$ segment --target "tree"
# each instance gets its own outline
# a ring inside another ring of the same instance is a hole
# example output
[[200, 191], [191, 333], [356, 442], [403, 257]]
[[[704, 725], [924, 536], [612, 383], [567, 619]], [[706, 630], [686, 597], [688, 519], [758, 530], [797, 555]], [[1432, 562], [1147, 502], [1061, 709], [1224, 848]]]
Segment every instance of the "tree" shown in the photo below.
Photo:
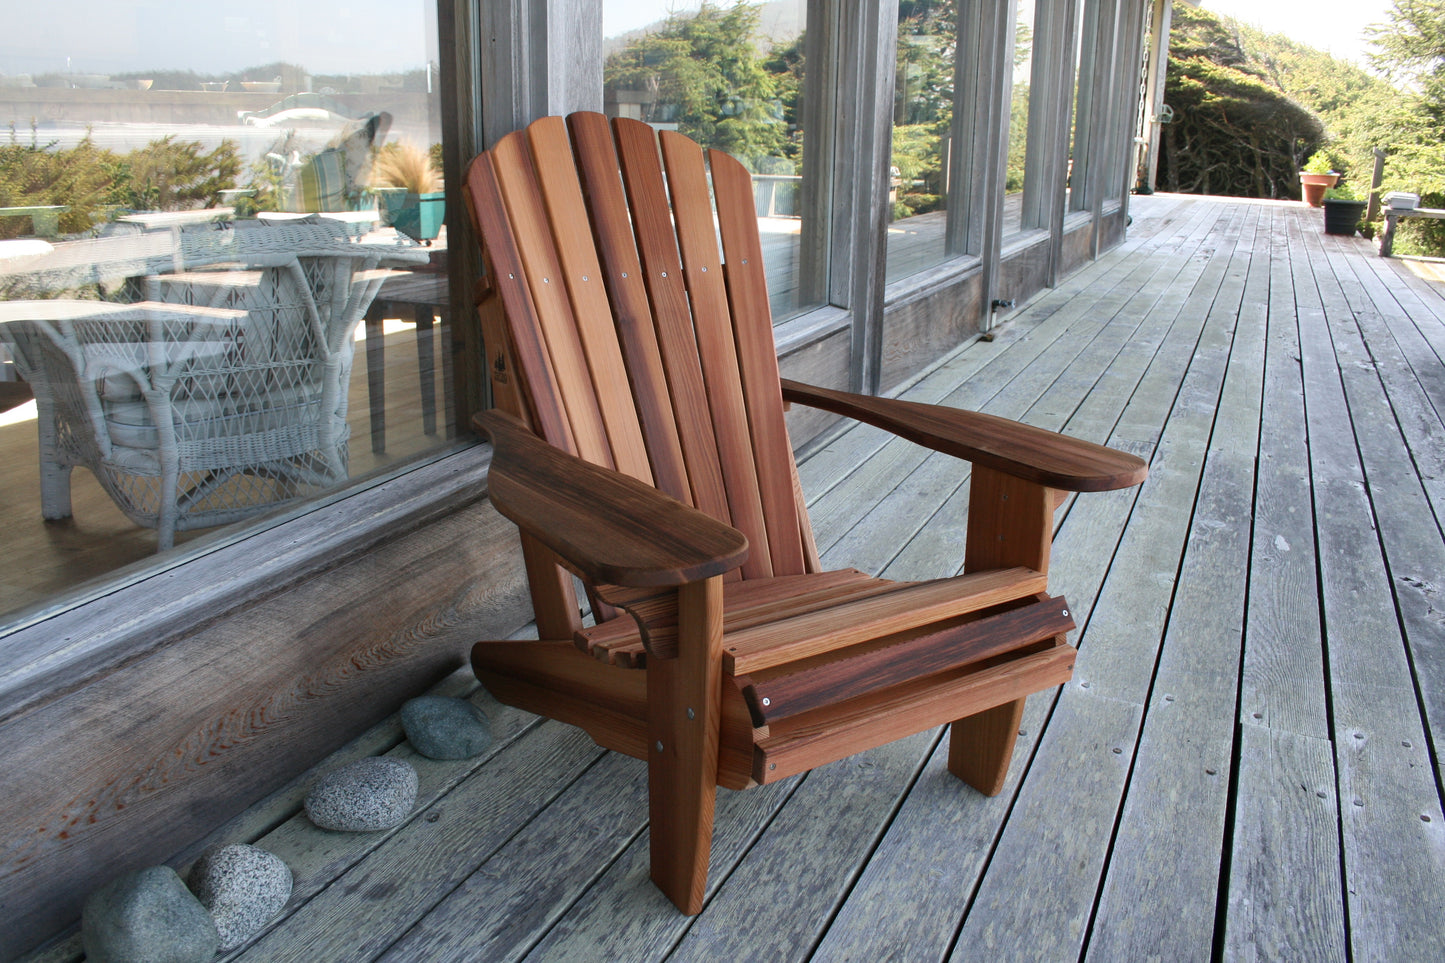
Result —
[[1175, 3], [1164, 99], [1174, 110], [1174, 120], [1163, 128], [1160, 157], [1160, 177], [1170, 191], [1270, 198], [1298, 197], [1297, 172], [1306, 158], [1325, 141], [1325, 128], [1317, 114], [1288, 97], [1260, 66], [1252, 62], [1235, 33], [1209, 12]]
[[730, 153], [756, 171], [761, 158], [784, 156], [789, 144], [777, 77], [766, 69], [753, 40], [759, 16], [756, 7], [740, 2], [726, 9], [705, 1], [695, 13], [670, 13], [660, 29], [633, 40], [605, 61], [604, 85], [613, 92], [630, 92], [639, 99], [646, 122], [676, 123], [679, 130], [703, 144]]

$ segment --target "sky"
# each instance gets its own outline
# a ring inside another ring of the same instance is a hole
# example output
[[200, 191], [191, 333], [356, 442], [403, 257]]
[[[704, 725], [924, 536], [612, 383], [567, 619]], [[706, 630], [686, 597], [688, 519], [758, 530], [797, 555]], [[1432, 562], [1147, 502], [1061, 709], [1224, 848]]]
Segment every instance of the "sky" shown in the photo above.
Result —
[[1328, 52], [1339, 58], [1351, 60], [1362, 66], [1369, 66], [1365, 56], [1370, 46], [1362, 33], [1368, 25], [1385, 23], [1387, 11], [1394, 5], [1391, 0], [1262, 0], [1202, 0], [1200, 6], [1211, 12], [1230, 16], [1244, 23], [1261, 28], [1268, 32], [1284, 34], [1291, 39]]
[[[419, 67], [435, 52], [425, 36], [432, 3], [421, 0], [248, 0], [246, 4], [218, 6], [205, 0], [53, 0], [25, 3], [7, 0], [4, 32], [0, 32], [0, 74], [59, 72], [102, 72], [168, 68], [226, 71], [282, 59], [302, 63], [314, 72], [376, 72]], [[1383, 22], [1390, 0], [1205, 0], [1202, 6], [1363, 64], [1366, 45], [1361, 33], [1366, 25]], [[670, 9], [696, 8], [699, 0], [603, 0], [604, 36], [611, 36], [661, 20]]]
[[302, 65], [314, 73], [376, 73], [417, 69], [436, 56], [434, 3], [429, 0], [248, 0], [244, 3], [217, 4], [207, 0], [4, 0], [4, 29], [0, 31], [0, 74], [106, 73], [156, 69], [194, 70], [200, 73], [223, 73], [282, 60]]

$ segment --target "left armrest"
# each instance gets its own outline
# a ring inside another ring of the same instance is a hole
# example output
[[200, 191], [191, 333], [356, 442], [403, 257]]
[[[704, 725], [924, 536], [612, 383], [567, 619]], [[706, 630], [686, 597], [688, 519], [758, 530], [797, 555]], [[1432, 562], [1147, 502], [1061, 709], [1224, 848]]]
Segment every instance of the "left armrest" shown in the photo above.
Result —
[[489, 495], [496, 508], [594, 583], [636, 587], [665, 587], [685, 584], [725, 574], [745, 561], [749, 549], [746, 537], [733, 528], [629, 476], [593, 464], [556, 448], [530, 432], [518, 419], [494, 409], [475, 414], [473, 424], [493, 442], [494, 455], [488, 478]]
[[1054, 432], [991, 415], [954, 408], [856, 394], [821, 388], [783, 379], [782, 388], [784, 400], [844, 415], [886, 430], [928, 448], [974, 462], [1021, 479], [1057, 489], [1077, 492], [1110, 490], [1138, 485], [1147, 477], [1147, 464], [1136, 456]]

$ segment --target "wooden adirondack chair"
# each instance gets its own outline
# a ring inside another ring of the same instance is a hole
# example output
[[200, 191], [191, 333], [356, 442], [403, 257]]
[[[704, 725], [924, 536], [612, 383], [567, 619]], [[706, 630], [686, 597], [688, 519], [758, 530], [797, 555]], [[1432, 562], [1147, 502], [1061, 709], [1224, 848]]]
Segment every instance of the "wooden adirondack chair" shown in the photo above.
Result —
[[[1131, 455], [987, 415], [827, 390], [779, 380], [750, 176], [736, 160], [675, 133], [585, 113], [539, 120], [473, 160], [467, 179], [468, 200], [483, 239], [490, 287], [479, 304], [497, 406], [475, 420], [496, 447], [488, 481], [492, 502], [520, 527], [540, 641], [480, 641], [471, 655], [478, 677], [500, 701], [584, 728], [600, 745], [648, 761], [652, 879], [683, 912], [702, 910], [716, 790], [768, 783], [944, 723], [952, 723], [949, 769], [985, 794], [1001, 791], [1026, 695], [1068, 680], [1076, 651], [1064, 639], [1073, 625], [1064, 599], [1045, 595], [1053, 512], [1064, 492], [1108, 490], [1142, 482], [1146, 465]], [[784, 423], [784, 402], [802, 403], [851, 416], [973, 463], [964, 575], [923, 583], [893, 583], [852, 570], [821, 572]], [[583, 626], [570, 572], [581, 577], [590, 595], [597, 624]]]

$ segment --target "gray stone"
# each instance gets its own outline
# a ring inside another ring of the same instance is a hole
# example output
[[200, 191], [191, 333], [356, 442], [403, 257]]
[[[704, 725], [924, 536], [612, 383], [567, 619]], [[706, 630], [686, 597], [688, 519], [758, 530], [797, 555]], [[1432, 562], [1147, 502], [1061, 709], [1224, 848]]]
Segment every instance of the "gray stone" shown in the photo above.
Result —
[[405, 734], [419, 754], [434, 760], [456, 760], [474, 757], [485, 751], [492, 744], [492, 734], [485, 714], [468, 700], [441, 696], [421, 696], [408, 701], [402, 706], [400, 716]]
[[189, 887], [204, 907], [211, 913], [220, 937], [220, 950], [227, 951], [236, 948], [255, 935], [280, 913], [290, 896], [293, 884], [292, 873], [283, 860], [273, 854], [247, 844], [233, 844], [209, 850], [194, 864], [188, 876]]
[[121, 876], [92, 893], [83, 905], [81, 930], [86, 959], [92, 963], [129, 963], [199, 963], [213, 958], [219, 946], [219, 934], [211, 916], [170, 867], [156, 866]]
[[386, 830], [400, 824], [410, 812], [418, 792], [418, 774], [407, 762], [388, 758], [372, 757], [350, 764], [327, 774], [313, 787], [304, 800], [305, 809], [310, 820], [321, 828], [343, 831], [362, 832]]

